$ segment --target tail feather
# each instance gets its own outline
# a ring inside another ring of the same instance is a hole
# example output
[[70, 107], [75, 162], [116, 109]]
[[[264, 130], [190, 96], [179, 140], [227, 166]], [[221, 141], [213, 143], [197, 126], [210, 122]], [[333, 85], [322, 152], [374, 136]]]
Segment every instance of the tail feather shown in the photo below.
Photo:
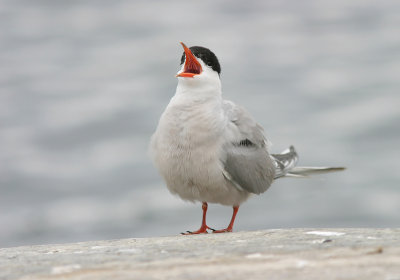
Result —
[[288, 174], [295, 175], [306, 176], [328, 173], [340, 171], [342, 171], [346, 169], [345, 167], [295, 167], [289, 171]]
[[289, 146], [291, 147], [279, 154], [273, 154], [271, 155], [274, 161], [276, 170], [275, 179], [283, 177], [307, 177], [311, 175], [315, 175], [320, 174], [333, 172], [342, 171], [346, 169], [345, 167], [298, 167], [296, 166], [298, 159], [298, 155], [295, 150], [293, 146]]
[[299, 178], [307, 178], [310, 176], [300, 175], [289, 173], [287, 173], [284, 177]]

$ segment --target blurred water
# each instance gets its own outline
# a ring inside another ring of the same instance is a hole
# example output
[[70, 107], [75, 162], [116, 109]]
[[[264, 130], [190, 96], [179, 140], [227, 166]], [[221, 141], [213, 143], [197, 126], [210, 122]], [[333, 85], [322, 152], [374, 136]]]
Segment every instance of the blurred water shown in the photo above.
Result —
[[[245, 106], [265, 129], [276, 153], [294, 143], [304, 165], [346, 165], [348, 171], [305, 180], [284, 179], [277, 181], [267, 193], [250, 200], [240, 209], [235, 230], [245, 230], [286, 227], [394, 227], [400, 225], [399, 157], [400, 125], [400, 1], [321, 1], [317, 0], [297, 1], [131, 1], [127, 0], [105, 1], [1, 0], [0, 8], [0, 247], [31, 244], [131, 237], [171, 235], [199, 226], [201, 214], [200, 206], [186, 203], [169, 194], [147, 156], [148, 141], [164, 108], [175, 91], [177, 71], [182, 50], [178, 42], [209, 47], [217, 54], [222, 65], [222, 80], [225, 97]], [[230, 218], [231, 208], [211, 205], [208, 223], [215, 228], [225, 227]]]

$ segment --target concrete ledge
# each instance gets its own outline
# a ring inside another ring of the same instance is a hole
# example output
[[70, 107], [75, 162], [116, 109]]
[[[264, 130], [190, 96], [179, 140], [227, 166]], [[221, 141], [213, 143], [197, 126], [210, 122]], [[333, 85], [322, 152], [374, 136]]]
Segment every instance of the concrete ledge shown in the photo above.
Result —
[[102, 241], [55, 245], [30, 246], [0, 249], [0, 279], [110, 279], [114, 280], [123, 279], [269, 279], [374, 279], [400, 280], [400, 229], [339, 229], [288, 229], [189, 236], [180, 236]]

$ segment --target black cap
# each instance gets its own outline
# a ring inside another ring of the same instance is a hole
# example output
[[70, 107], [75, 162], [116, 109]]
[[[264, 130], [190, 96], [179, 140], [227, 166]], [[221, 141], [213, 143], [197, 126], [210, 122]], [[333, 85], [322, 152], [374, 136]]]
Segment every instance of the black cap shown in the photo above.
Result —
[[[221, 68], [218, 60], [216, 56], [212, 51], [207, 48], [206, 48], [199, 46], [193, 46], [189, 48], [193, 54], [196, 57], [201, 59], [204, 63], [210, 67], [220, 75], [221, 71]], [[181, 64], [183, 64], [185, 60], [185, 54], [184, 52], [181, 58]]]

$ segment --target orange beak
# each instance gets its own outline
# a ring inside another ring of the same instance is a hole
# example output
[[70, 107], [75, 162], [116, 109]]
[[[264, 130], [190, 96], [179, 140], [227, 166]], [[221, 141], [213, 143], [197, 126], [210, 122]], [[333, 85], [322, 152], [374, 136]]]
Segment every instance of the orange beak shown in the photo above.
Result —
[[182, 42], [180, 42], [184, 49], [185, 55], [186, 57], [183, 72], [177, 74], [177, 77], [189, 77], [193, 78], [195, 75], [199, 75], [202, 71], [202, 69], [201, 65], [189, 48], [187, 48], [185, 44]]

